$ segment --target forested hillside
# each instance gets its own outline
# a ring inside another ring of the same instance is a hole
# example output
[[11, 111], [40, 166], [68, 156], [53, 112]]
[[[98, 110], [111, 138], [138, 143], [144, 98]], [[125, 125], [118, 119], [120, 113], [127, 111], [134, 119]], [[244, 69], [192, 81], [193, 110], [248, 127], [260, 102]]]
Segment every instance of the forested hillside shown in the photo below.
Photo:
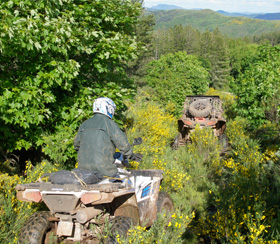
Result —
[[222, 33], [227, 35], [231, 37], [241, 37], [258, 35], [267, 32], [272, 31], [276, 31], [280, 30], [280, 20], [275, 20], [271, 21], [267, 20], [254, 19], [243, 17], [233, 17], [225, 16], [221, 14], [211, 10], [183, 10], [173, 9], [175, 10], [158, 11], [154, 11], [150, 12], [156, 17], [156, 22], [155, 29], [159, 29], [164, 27], [168, 28], [173, 27], [176, 25], [191, 26], [196, 29], [203, 31], [209, 30], [212, 31], [216, 28], [219, 28]]
[[[119, 236], [117, 243], [179, 243], [278, 243], [280, 239], [279, 229], [280, 217], [280, 87], [280, 33], [273, 23], [270, 27], [266, 21], [251, 22], [244, 18], [227, 18], [210, 10], [193, 12], [182, 10], [170, 11], [169, 15], [158, 12], [156, 17], [145, 12], [138, 1], [118, 0], [82, 1], [71, 0], [55, 1], [50, 0], [22, 1], [11, 0], [0, 2], [0, 11], [2, 18], [0, 25], [0, 119], [1, 123], [0, 166], [0, 239], [1, 243], [17, 243], [20, 231], [27, 217], [37, 211], [48, 210], [44, 203], [28, 203], [17, 200], [15, 188], [17, 184], [29, 183], [38, 180], [43, 174], [77, 167], [77, 155], [73, 146], [73, 140], [81, 123], [92, 115], [92, 102], [98, 97], [107, 96], [113, 99], [117, 105], [115, 120], [127, 134], [130, 141], [140, 136], [144, 142], [133, 150], [143, 154], [142, 162], [130, 162], [130, 169], [160, 169], [165, 172], [161, 190], [169, 193], [174, 201], [174, 212], [159, 215], [155, 224], [148, 229], [137, 226], [130, 229], [126, 237]], [[191, 142], [175, 151], [170, 147], [178, 132], [177, 121], [182, 114], [182, 105], [186, 95], [219, 95], [223, 102], [224, 116], [227, 121], [226, 133], [227, 149], [221, 153], [223, 146], [210, 129], [197, 127], [191, 135]], [[185, 25], [179, 21], [162, 29], [155, 23], [160, 17], [167, 22], [185, 17], [185, 13], [193, 24]], [[261, 35], [250, 36], [261, 33], [262, 28], [267, 31]], [[103, 234], [101, 239], [106, 242], [107, 235]], [[231, 32], [226, 36], [225, 25]]]

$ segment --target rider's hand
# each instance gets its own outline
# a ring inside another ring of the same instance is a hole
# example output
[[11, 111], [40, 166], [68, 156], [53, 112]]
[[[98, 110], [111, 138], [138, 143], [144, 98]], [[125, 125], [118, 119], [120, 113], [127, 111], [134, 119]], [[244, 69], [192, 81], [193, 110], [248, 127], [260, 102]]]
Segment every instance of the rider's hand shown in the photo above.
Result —
[[129, 159], [132, 161], [140, 162], [142, 160], [143, 156], [141, 153], [135, 153], [137, 154], [133, 153], [132, 154]]

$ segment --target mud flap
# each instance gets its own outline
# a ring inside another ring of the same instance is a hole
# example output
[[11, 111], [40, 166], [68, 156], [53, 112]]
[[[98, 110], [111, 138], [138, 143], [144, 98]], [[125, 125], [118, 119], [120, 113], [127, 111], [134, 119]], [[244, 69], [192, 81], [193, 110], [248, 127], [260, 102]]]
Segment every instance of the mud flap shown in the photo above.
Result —
[[57, 236], [72, 236], [73, 232], [73, 228], [74, 226], [73, 222], [59, 221], [61, 222], [58, 222], [57, 232]]

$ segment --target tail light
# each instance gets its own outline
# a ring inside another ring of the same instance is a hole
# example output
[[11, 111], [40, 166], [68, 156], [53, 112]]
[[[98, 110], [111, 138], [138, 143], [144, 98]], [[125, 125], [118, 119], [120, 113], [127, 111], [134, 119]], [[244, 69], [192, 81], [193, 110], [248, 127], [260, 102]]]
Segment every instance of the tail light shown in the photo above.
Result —
[[101, 199], [101, 194], [99, 193], [86, 193], [82, 195], [81, 200], [84, 204], [88, 204], [99, 200]]
[[38, 191], [18, 191], [17, 194], [17, 198], [22, 201], [33, 202], [40, 202], [42, 201], [42, 197], [40, 192]]

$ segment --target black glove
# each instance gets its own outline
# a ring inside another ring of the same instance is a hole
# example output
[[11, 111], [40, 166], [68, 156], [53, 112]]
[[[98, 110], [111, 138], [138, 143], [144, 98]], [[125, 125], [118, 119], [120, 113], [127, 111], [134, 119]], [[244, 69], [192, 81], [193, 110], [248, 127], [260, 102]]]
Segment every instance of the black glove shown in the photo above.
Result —
[[140, 162], [142, 160], [143, 156], [141, 153], [136, 153], [138, 154], [133, 153], [132, 154], [129, 159], [132, 161]]

